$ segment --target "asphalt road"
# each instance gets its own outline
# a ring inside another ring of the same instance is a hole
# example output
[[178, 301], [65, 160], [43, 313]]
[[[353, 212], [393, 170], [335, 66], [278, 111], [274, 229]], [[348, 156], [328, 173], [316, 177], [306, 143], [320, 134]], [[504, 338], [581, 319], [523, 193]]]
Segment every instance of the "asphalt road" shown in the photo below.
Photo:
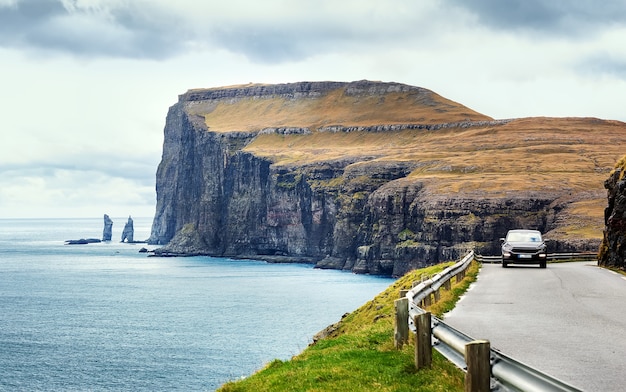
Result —
[[492, 347], [515, 359], [585, 391], [598, 392], [626, 391], [626, 281], [626, 277], [598, 267], [595, 262], [549, 264], [545, 270], [534, 266], [515, 266], [505, 269], [498, 264], [484, 264], [475, 283], [452, 311], [444, 316], [445, 322], [473, 338], [489, 340]]

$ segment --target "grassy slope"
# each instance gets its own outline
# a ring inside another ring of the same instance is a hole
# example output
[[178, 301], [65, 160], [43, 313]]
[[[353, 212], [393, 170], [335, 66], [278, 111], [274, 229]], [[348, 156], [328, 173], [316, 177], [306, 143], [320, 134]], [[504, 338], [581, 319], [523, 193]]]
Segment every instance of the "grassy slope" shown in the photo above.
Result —
[[[432, 369], [416, 371], [414, 365], [414, 348], [412, 343], [399, 350], [393, 348], [393, 303], [401, 289], [409, 289], [413, 281], [419, 280], [421, 276], [434, 274], [444, 269], [449, 263], [413, 271], [398, 280], [383, 292], [357, 310], [345, 317], [330, 336], [320, 340], [289, 361], [275, 360], [257, 373], [241, 381], [227, 383], [219, 390], [223, 392], [250, 391], [453, 391], [463, 391], [463, 373], [435, 351]], [[478, 265], [474, 264], [463, 282], [454, 286], [451, 292], [444, 292], [440, 302], [430, 309], [433, 314], [440, 315], [450, 309], [458, 298], [475, 279], [478, 272]]]
[[[455, 177], [463, 183], [485, 178], [492, 180], [480, 184], [481, 190], [505, 192], [509, 189], [545, 189], [546, 180], [561, 180], [576, 186], [586, 187], [598, 184], [598, 172], [602, 172], [604, 178], [621, 154], [626, 143], [621, 140], [626, 132], [626, 123], [598, 122], [592, 119], [565, 119], [537, 118], [515, 120], [506, 125], [462, 129], [453, 128], [434, 131], [414, 130], [374, 133], [357, 132], [343, 133], [315, 133], [311, 135], [260, 135], [245, 149], [260, 156], [268, 157], [278, 164], [305, 163], [335, 159], [348, 156], [359, 157], [372, 156], [381, 161], [402, 161], [419, 163], [420, 167], [413, 172], [412, 177], [431, 178]], [[451, 184], [441, 184], [441, 189], [458, 190]], [[505, 186], [497, 180], [504, 180], [509, 185]], [[529, 175], [533, 177], [533, 181], [528, 180]], [[562, 174], [562, 179], [556, 174]]]

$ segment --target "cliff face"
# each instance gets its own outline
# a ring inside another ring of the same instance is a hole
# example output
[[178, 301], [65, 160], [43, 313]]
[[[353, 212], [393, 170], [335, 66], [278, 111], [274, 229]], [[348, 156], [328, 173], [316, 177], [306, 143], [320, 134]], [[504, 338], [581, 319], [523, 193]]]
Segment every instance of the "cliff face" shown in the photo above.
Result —
[[603, 240], [599, 255], [599, 265], [626, 270], [626, 181], [623, 174], [626, 173], [626, 155], [617, 164], [615, 168], [609, 177], [605, 182], [605, 187], [607, 191], [608, 205], [605, 210], [605, 227]]
[[[596, 225], [598, 202], [604, 195], [594, 182], [609, 170], [607, 163], [622, 146], [590, 134], [589, 130], [597, 128], [606, 137], [615, 137], [626, 129], [623, 124], [592, 119], [529, 119], [496, 121], [424, 89], [399, 84], [361, 81], [350, 83], [325, 82], [243, 86], [191, 91], [181, 95], [167, 116], [162, 160], [157, 171], [157, 208], [149, 243], [167, 245], [157, 251], [162, 254], [195, 254], [315, 263], [319, 267], [398, 276], [413, 268], [457, 258], [472, 247], [487, 255], [499, 252], [499, 240], [510, 228], [536, 228], [549, 234], [551, 251], [597, 249], [601, 236], [587, 233], [586, 228]], [[576, 175], [553, 174], [554, 165], [549, 159], [544, 168], [535, 158], [555, 155], [558, 172]]]

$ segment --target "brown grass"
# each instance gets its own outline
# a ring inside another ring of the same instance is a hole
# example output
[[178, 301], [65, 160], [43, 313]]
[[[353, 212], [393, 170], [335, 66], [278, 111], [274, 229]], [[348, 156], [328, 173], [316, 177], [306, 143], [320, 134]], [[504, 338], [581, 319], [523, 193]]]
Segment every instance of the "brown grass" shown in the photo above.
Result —
[[343, 88], [330, 91], [318, 97], [291, 99], [279, 96], [259, 97], [249, 97], [214, 103], [194, 104], [191, 112], [205, 116], [206, 126], [213, 132], [250, 131], [273, 127], [289, 127], [308, 128], [312, 130], [327, 126], [365, 126], [383, 124], [432, 124], [452, 122], [490, 120], [490, 118], [452, 101], [446, 99], [432, 92], [394, 92], [381, 95], [347, 95]]
[[[428, 178], [437, 177], [456, 177], [485, 179], [485, 186], [490, 187], [490, 181], [496, 181], [494, 189], [504, 188], [496, 183], [499, 177], [510, 181], [521, 181], [532, 187], [532, 179], [545, 185], [546, 180], [558, 181], [560, 172], [574, 187], [577, 183], [586, 186], [592, 183], [597, 186], [614, 166], [617, 159], [622, 156], [626, 143], [622, 140], [626, 132], [626, 124], [609, 122], [599, 123], [585, 119], [538, 119], [534, 121], [524, 119], [513, 121], [506, 125], [467, 129], [453, 128], [435, 131], [409, 130], [376, 133], [360, 132], [317, 132], [310, 135], [260, 135], [245, 149], [258, 155], [270, 158], [278, 164], [297, 163], [301, 164], [334, 159], [348, 156], [357, 157], [374, 157], [382, 161], [403, 161], [420, 163], [421, 167], [414, 172], [413, 176]], [[568, 174], [583, 175], [577, 178]]]
[[603, 184], [616, 162], [626, 152], [626, 123], [584, 118], [529, 118], [516, 120], [504, 125], [465, 129], [455, 128], [435, 131], [413, 130], [379, 133], [356, 132], [346, 133], [314, 133], [310, 135], [261, 135], [245, 148], [248, 152], [269, 158], [279, 165], [312, 163], [348, 157], [366, 158], [375, 161], [394, 161], [411, 162], [418, 166], [405, 181], [422, 181], [434, 193], [462, 193], [495, 197], [513, 195], [520, 191], [553, 192], [571, 196], [574, 202], [580, 193], [586, 198], [568, 206], [572, 221], [563, 226], [566, 233], [599, 239], [602, 235], [603, 213], [606, 202]]

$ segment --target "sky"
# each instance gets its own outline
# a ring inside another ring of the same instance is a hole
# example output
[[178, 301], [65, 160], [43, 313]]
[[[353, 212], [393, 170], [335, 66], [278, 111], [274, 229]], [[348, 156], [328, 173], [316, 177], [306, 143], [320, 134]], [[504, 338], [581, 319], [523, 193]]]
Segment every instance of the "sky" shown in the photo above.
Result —
[[167, 111], [186, 90], [249, 83], [280, 83], [330, 80], [334, 81], [375, 80], [404, 83], [425, 88], [494, 118], [587, 116], [626, 121], [626, 0], [343, 0], [0, 0], [0, 218], [52, 218], [99, 217], [106, 213], [113, 217], [153, 217], [156, 203], [155, 178], [162, 151], [163, 133]]

